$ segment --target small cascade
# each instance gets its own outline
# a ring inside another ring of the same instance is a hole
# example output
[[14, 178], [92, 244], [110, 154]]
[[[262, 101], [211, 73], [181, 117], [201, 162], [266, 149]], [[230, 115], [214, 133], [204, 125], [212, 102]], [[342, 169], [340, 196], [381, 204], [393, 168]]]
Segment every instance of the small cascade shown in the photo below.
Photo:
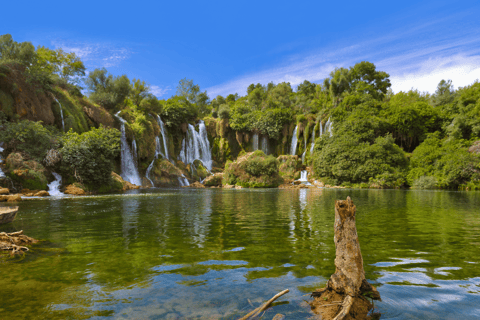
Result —
[[[313, 154], [315, 142], [315, 130], [312, 130], [311, 145], [310, 150], [310, 154]], [[320, 123], [320, 128], [321, 126], [321, 121]]]
[[267, 156], [269, 152], [268, 140], [267, 136], [262, 136], [261, 141], [261, 149]]
[[194, 160], [200, 160], [205, 168], [210, 171], [212, 168], [212, 159], [211, 152], [206, 129], [204, 122], [200, 120], [199, 125], [199, 132], [196, 131], [194, 126], [190, 124], [188, 126], [187, 136], [182, 142], [181, 152], [179, 156], [180, 160], [186, 164], [190, 164], [193, 165]]
[[306, 170], [302, 170], [304, 171], [301, 171], [301, 176], [299, 180], [297, 181], [301, 181], [304, 182], [308, 181], [307, 177], [308, 173]]
[[125, 120], [118, 115], [120, 111], [114, 115], [120, 120], [121, 124], [121, 175], [124, 180], [136, 185], [141, 186], [141, 181], [139, 173], [134, 161], [130, 148], [127, 142], [125, 131]]
[[163, 143], [163, 153], [161, 153], [163, 157], [170, 161], [168, 147], [168, 138], [166, 129], [164, 124], [160, 117], [160, 116], [157, 115], [157, 120], [161, 130], [161, 132]]
[[63, 196], [66, 195], [59, 190], [62, 182], [62, 176], [54, 172], [52, 172], [55, 178], [56, 179], [49, 184], [48, 185], [48, 191], [51, 197], [52, 196]]
[[332, 127], [333, 123], [330, 119], [330, 117], [327, 121], [326, 125], [325, 123], [325, 128], [324, 132], [326, 133], [328, 132], [331, 138], [333, 136], [332, 131]]
[[136, 141], [137, 140], [133, 139], [132, 144], [133, 159], [136, 167], [138, 168], [138, 157]]
[[[0, 167], [0, 178], [5, 178], [6, 176], [2, 169]], [[3, 142], [0, 142], [0, 152], [1, 154], [4, 150], [5, 149], [1, 146], [3, 146]], [[0, 163], [3, 163], [3, 158], [0, 153]]]
[[296, 154], [297, 144], [297, 133], [298, 125], [297, 125], [294, 130], [293, 133], [290, 152], [291, 155], [295, 155]]
[[184, 187], [182, 186], [188, 186], [190, 185], [187, 179], [184, 175], [183, 173], [180, 178], [179, 176], [178, 178], [180, 185], [180, 186]]
[[307, 136], [306, 138], [304, 134], [304, 151], [302, 155], [302, 164], [305, 164], [305, 161], [307, 149]]
[[253, 137], [252, 138], [253, 151], [259, 150], [259, 137], [258, 133], [254, 133]]
[[56, 100], [58, 99], [54, 97], [54, 98], [59, 105], [60, 107], [60, 111], [62, 123], [62, 128], [65, 133], [65, 127], [64, 123], [63, 110], [62, 106], [58, 100]]
[[320, 138], [323, 134], [323, 126], [321, 120], [319, 123], [320, 128], [320, 132], [319, 136]]

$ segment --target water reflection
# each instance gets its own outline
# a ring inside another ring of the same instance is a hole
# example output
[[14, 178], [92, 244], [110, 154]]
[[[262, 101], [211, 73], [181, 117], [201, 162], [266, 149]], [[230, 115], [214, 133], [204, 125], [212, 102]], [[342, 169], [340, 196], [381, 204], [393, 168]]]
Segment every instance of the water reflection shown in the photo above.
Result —
[[252, 308], [247, 299], [256, 306], [285, 288], [292, 290], [284, 299], [289, 303], [277, 306], [265, 315], [267, 319], [278, 313], [287, 314], [287, 318], [304, 319], [311, 317], [303, 295], [322, 285], [334, 271], [335, 250], [333, 241], [334, 201], [351, 196], [357, 207], [357, 224], [367, 278], [378, 286], [384, 301], [378, 305], [384, 315], [382, 319], [404, 319], [453, 318], [474, 319], [479, 316], [477, 306], [480, 302], [480, 278], [478, 248], [480, 241], [479, 193], [378, 190], [334, 190], [312, 189], [288, 190], [159, 190], [120, 196], [109, 196], [48, 201], [38, 200], [23, 203], [15, 227], [34, 237], [50, 240], [37, 248], [23, 260], [2, 261], [0, 271], [9, 277], [1, 277], [2, 295], [0, 311], [6, 318], [22, 317], [25, 311], [33, 318], [63, 319], [72, 315], [76, 318], [109, 317], [173, 319], [177, 318], [234, 319]]

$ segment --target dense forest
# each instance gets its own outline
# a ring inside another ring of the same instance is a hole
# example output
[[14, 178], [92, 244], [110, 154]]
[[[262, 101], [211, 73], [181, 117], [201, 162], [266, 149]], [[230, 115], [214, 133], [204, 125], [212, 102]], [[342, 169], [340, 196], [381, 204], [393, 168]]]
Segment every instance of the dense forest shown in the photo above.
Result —
[[[247, 152], [259, 150], [258, 139], [266, 146], [261, 148], [268, 156], [256, 154], [248, 167], [253, 176], [274, 173], [277, 186], [284, 175], [276, 175], [283, 155], [295, 154], [304, 161], [297, 166], [302, 169], [309, 168], [312, 176], [326, 184], [350, 187], [474, 189], [480, 188], [480, 85], [478, 81], [468, 86], [455, 89], [451, 81], [439, 79], [437, 90], [432, 94], [414, 90], [392, 93], [388, 72], [378, 71], [372, 62], [362, 61], [349, 68], [335, 68], [322, 83], [313, 83], [306, 80], [295, 89], [288, 83], [250, 84], [244, 97], [234, 93], [225, 96], [211, 97], [190, 79], [179, 80], [176, 95], [162, 100], [153, 95], [147, 82], [122, 75], [112, 75], [105, 68], [88, 71], [76, 54], [40, 46], [36, 48], [29, 42], [16, 43], [9, 34], [0, 36], [0, 140], [3, 144], [4, 170], [9, 184], [31, 189], [45, 189], [53, 171], [61, 173], [65, 184], [76, 184], [87, 190], [105, 192], [121, 189], [121, 183], [113, 178], [112, 171], [120, 173], [121, 137], [123, 133], [132, 151], [144, 186], [166, 186], [178, 183], [177, 177], [186, 177], [191, 181], [201, 181], [210, 173], [232, 170], [237, 167], [235, 160]], [[181, 154], [185, 151], [185, 138], [193, 128], [198, 131], [199, 120], [203, 120], [211, 147], [212, 163], [210, 170], [202, 170], [202, 163], [185, 163]], [[297, 142], [292, 152], [292, 138]], [[269, 186], [256, 182], [253, 186]], [[231, 180], [232, 173], [225, 177]]]

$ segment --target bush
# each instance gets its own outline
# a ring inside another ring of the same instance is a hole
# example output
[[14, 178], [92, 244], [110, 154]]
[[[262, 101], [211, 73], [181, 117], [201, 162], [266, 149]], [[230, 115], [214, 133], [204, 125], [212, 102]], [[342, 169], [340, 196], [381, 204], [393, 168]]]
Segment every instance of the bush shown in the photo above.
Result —
[[229, 119], [230, 117], [230, 107], [226, 104], [224, 104], [219, 107], [218, 116], [222, 119]]
[[253, 153], [248, 153], [241, 156], [234, 162], [227, 162], [224, 174], [224, 181], [226, 184], [237, 185], [244, 187], [277, 187], [282, 181], [279, 175], [278, 170], [279, 163], [277, 159], [272, 156], [266, 156], [262, 151], [258, 150]]
[[81, 134], [77, 134], [70, 130], [63, 138], [63, 146], [60, 150], [62, 157], [62, 162], [63, 170], [68, 172], [81, 182], [87, 185], [99, 188], [102, 184], [110, 184], [111, 174], [114, 159], [119, 156], [120, 148], [120, 132], [115, 129], [106, 129], [101, 127]]
[[0, 133], [0, 141], [4, 142], [4, 147], [6, 154], [13, 152], [20, 151], [26, 154], [31, 158], [41, 162], [44, 158], [48, 150], [52, 149], [56, 143], [55, 137], [51, 132], [41, 125], [41, 122], [35, 122], [27, 120], [23, 120], [19, 122], [8, 122], [3, 124]]

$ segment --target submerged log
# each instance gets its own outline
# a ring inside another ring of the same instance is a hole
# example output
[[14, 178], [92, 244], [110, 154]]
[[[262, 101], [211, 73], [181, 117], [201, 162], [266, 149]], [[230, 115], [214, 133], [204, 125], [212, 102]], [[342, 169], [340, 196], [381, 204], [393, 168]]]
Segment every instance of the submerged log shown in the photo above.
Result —
[[[257, 317], [270, 306], [272, 302], [273, 302], [280, 297], [289, 292], [289, 288], [278, 293], [265, 303], [261, 306], [248, 313], [248, 314], [239, 319], [240, 320], [247, 320], [254, 319]], [[277, 315], [273, 318], [281, 319], [281, 315]]]
[[21, 254], [29, 250], [26, 246], [27, 245], [33, 244], [38, 242], [38, 240], [34, 239], [23, 234], [23, 230], [16, 232], [10, 233], [0, 232], [0, 251], [10, 251], [10, 255]]
[[[336, 269], [334, 274], [328, 280], [326, 288], [319, 289], [311, 294], [315, 299], [310, 304], [314, 312], [322, 315], [322, 319], [332, 319], [336, 320], [347, 319], [370, 319], [367, 315], [373, 306], [366, 297], [375, 300], [381, 300], [380, 295], [376, 289], [366, 281], [363, 265], [363, 260], [356, 228], [356, 208], [351, 199], [347, 196], [347, 200], [337, 200], [335, 203], [335, 223], [334, 227], [335, 233], [334, 239], [336, 252], [335, 265]], [[331, 303], [335, 301], [343, 301], [340, 303]]]

